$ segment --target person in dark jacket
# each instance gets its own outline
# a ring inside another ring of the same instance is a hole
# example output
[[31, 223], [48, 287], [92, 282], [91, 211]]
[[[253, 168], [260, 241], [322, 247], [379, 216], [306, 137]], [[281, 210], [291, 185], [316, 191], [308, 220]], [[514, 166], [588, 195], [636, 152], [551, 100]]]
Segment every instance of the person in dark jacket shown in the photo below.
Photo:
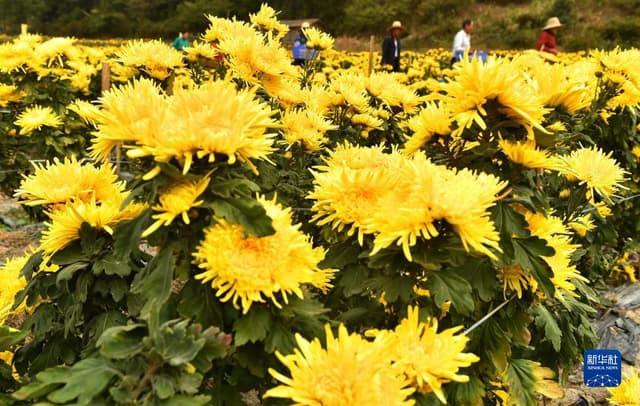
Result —
[[400, 34], [403, 29], [401, 21], [394, 21], [390, 28], [390, 35], [384, 38], [382, 48], [382, 59], [381, 63], [383, 66], [390, 65], [395, 73], [396, 72], [400, 71], [400, 51], [401, 53]]

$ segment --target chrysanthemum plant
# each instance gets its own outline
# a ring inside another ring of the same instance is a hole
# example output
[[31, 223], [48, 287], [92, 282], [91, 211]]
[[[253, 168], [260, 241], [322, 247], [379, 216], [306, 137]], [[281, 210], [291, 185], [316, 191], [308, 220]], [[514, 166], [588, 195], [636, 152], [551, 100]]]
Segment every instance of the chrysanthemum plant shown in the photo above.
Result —
[[2, 94], [0, 105], [0, 166], [1, 191], [10, 196], [19, 183], [22, 174], [32, 169], [31, 161], [44, 161], [66, 156], [85, 156], [89, 135], [80, 118], [67, 110], [66, 106], [78, 98], [89, 100], [96, 98], [100, 90], [100, 76], [98, 72], [98, 64], [82, 46], [75, 45], [72, 38], [53, 38], [46, 41], [35, 35], [22, 35], [13, 41], [2, 45], [3, 62], [0, 66], [0, 87]]
[[[291, 66], [276, 38], [282, 31], [273, 10], [263, 7], [250, 24], [214, 18], [206, 40], [218, 40], [228, 77], [194, 86], [177, 86], [170, 96], [152, 79], [136, 79], [107, 93], [92, 118], [95, 126], [90, 153], [100, 163], [90, 164], [71, 159], [48, 163], [24, 180], [18, 192], [26, 204], [41, 205], [49, 218], [39, 249], [22, 268], [27, 287], [16, 295], [14, 309], [23, 306], [28, 313], [18, 332], [0, 328], [0, 350], [11, 350], [16, 378], [6, 364], [2, 376], [11, 399], [54, 403], [239, 404], [249, 394], [262, 396], [264, 404], [502, 404], [533, 405], [539, 396], [560, 397], [558, 382], [596, 341], [588, 320], [598, 299], [580, 262], [591, 235], [597, 235], [626, 173], [603, 151], [579, 145], [589, 131], [575, 122], [588, 106], [589, 90], [570, 83], [561, 94], [546, 98], [541, 89], [550, 68], [538, 59], [490, 59], [484, 66], [477, 60], [461, 62], [438, 89], [422, 97], [392, 74], [360, 75], [347, 73], [316, 81]], [[106, 161], [119, 144], [130, 161], [131, 182], [124, 184]]]

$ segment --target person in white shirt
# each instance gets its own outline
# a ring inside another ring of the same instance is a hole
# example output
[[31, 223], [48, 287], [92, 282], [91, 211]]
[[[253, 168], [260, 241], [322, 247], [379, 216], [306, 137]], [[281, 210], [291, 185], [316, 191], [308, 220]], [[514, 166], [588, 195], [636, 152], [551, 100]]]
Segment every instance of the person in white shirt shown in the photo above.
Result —
[[473, 31], [473, 21], [469, 19], [465, 19], [462, 24], [462, 28], [454, 37], [452, 53], [453, 55], [452, 60], [452, 64], [462, 59], [463, 55], [466, 50], [470, 49], [471, 45], [470, 39], [470, 35]]

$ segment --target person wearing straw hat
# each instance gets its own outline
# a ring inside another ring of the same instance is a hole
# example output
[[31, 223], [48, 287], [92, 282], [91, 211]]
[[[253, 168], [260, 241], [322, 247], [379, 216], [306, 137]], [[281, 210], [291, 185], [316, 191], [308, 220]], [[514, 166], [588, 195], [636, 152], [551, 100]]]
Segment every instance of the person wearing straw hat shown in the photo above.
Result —
[[563, 26], [560, 21], [558, 17], [552, 17], [548, 19], [548, 20], [537, 42], [536, 48], [538, 51], [550, 53], [556, 55], [558, 52], [555, 36], [559, 28]]
[[310, 27], [309, 22], [305, 21], [301, 24], [300, 31], [298, 37], [294, 40], [292, 52], [293, 52], [293, 65], [297, 65], [301, 66], [305, 64], [305, 63], [308, 58], [306, 45], [307, 39], [304, 33], [304, 30]]
[[396, 72], [400, 71], [400, 64], [399, 64], [401, 48], [400, 41], [400, 33], [404, 30], [400, 21], [394, 21], [389, 29], [390, 35], [384, 38], [382, 48], [382, 57], [381, 64], [384, 66], [391, 66], [393, 71]]

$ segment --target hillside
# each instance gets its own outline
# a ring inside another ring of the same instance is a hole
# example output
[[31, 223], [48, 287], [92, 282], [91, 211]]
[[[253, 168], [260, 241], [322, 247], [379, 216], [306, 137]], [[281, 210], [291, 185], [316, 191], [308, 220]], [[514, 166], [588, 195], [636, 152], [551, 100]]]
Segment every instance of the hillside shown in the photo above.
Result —
[[[475, 30], [472, 37], [473, 46], [480, 49], [510, 49], [529, 48], [533, 46], [548, 17], [557, 15], [566, 26], [558, 35], [558, 41], [562, 50], [576, 51], [594, 48], [637, 47], [640, 43], [640, 0], [614, 0], [610, 1], [594, 0], [577, 1], [567, 0], [535, 0], [533, 1], [468, 1], [464, 11], [461, 7], [456, 7], [448, 1], [437, 1], [438, 7], [434, 11], [418, 18], [406, 32], [404, 44], [405, 49], [421, 50], [427, 48], [440, 47], [449, 48], [453, 37], [463, 19], [472, 18], [475, 23]], [[358, 41], [351, 37], [347, 41], [342, 37], [337, 46], [351, 50], [368, 49], [368, 41]], [[376, 32], [376, 37], [381, 37], [385, 32]]]

